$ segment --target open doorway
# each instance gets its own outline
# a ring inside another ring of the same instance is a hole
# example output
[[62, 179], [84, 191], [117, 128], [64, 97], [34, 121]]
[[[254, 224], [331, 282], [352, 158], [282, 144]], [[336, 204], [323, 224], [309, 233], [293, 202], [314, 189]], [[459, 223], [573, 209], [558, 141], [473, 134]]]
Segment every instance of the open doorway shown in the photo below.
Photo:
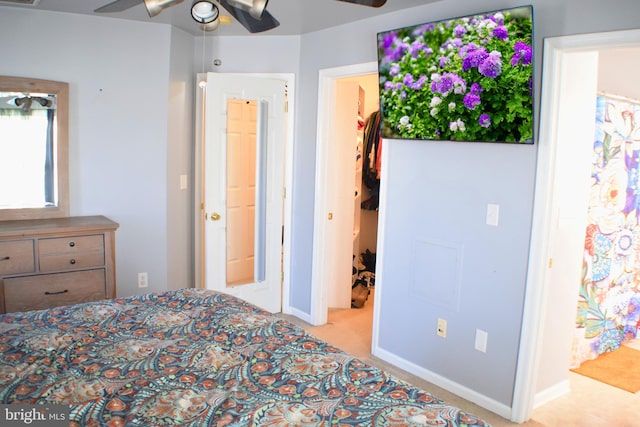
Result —
[[[568, 375], [572, 336], [575, 330], [576, 308], [586, 224], [586, 202], [589, 192], [588, 181], [594, 131], [595, 96], [597, 89], [599, 52], [640, 46], [640, 30], [624, 31], [552, 38], [545, 40], [541, 117], [534, 215], [521, 344], [511, 420], [519, 423], [529, 419], [534, 408], [565, 394], [570, 390]], [[579, 178], [573, 171], [576, 164], [586, 165]], [[581, 149], [571, 145], [578, 141], [592, 142]], [[561, 259], [568, 253], [571, 259]], [[571, 179], [583, 180], [572, 183]], [[570, 202], [580, 199], [584, 202]]]
[[[595, 132], [590, 162], [591, 172], [590, 195], [588, 205], [588, 222], [585, 242], [583, 276], [579, 289], [578, 311], [571, 355], [571, 367], [573, 371], [591, 378], [635, 393], [640, 390], [637, 379], [640, 374], [640, 352], [631, 350], [638, 345], [628, 342], [637, 337], [640, 296], [637, 277], [640, 272], [637, 256], [640, 245], [637, 237], [639, 232], [636, 186], [639, 166], [635, 159], [640, 155], [638, 143], [640, 116], [640, 93], [633, 70], [640, 66], [640, 46], [598, 50], [597, 81], [597, 94], [593, 97]], [[629, 368], [622, 370], [629, 363]]]
[[[362, 183], [362, 165], [366, 160], [366, 149], [361, 137], [348, 136], [344, 143], [344, 155], [337, 155], [335, 131], [340, 125], [343, 92], [349, 92], [355, 83], [357, 98], [349, 102], [358, 114], [348, 120], [346, 126], [355, 129], [357, 120], [363, 128], [371, 115], [379, 109], [377, 66], [376, 62], [329, 69], [320, 71], [318, 118], [318, 139], [316, 162], [316, 199], [314, 227], [314, 251], [312, 277], [313, 304], [309, 324], [320, 325], [327, 323], [329, 307], [339, 307], [345, 311], [351, 308], [351, 290], [354, 264], [364, 267], [360, 262], [360, 254], [368, 252], [375, 256], [377, 241], [377, 208], [362, 209], [362, 202], [370, 199], [371, 195], [367, 186]], [[373, 305], [373, 292], [365, 304]], [[340, 173], [342, 169], [350, 171], [350, 175]], [[342, 198], [335, 195], [341, 192], [346, 195]], [[367, 338], [370, 342], [371, 334], [369, 330]], [[373, 322], [370, 314], [369, 326]]]
[[[351, 236], [346, 235], [342, 238], [352, 237], [352, 245], [351, 308], [360, 309], [373, 305], [375, 286], [375, 260], [377, 243], [380, 170], [379, 111], [378, 73], [372, 73], [336, 79], [338, 91], [336, 102], [341, 104], [342, 87], [356, 87], [358, 91], [357, 120], [356, 128], [355, 151], [348, 144], [340, 155], [351, 156], [350, 167], [354, 169], [355, 183], [353, 202], [353, 232]], [[370, 329], [373, 310], [365, 310], [368, 314]], [[341, 306], [332, 303], [330, 298], [328, 307]], [[347, 98], [344, 102], [351, 102]]]

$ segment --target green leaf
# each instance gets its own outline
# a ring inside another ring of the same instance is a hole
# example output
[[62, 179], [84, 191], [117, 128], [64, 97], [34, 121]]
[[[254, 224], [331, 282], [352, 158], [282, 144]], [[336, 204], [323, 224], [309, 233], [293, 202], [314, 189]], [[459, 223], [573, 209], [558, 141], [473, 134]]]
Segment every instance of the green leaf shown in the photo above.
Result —
[[600, 335], [604, 329], [606, 321], [599, 319], [588, 319], [585, 323], [585, 338], [589, 339], [594, 338]]

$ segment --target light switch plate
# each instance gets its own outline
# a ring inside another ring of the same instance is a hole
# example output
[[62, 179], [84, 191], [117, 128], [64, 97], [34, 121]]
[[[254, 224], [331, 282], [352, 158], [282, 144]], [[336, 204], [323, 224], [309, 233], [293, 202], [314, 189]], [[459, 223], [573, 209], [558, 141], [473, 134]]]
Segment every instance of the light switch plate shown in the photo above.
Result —
[[498, 226], [499, 222], [499, 205], [497, 204], [488, 204], [487, 206], [486, 223], [488, 225], [494, 226]]
[[474, 348], [479, 351], [486, 353], [487, 349], [488, 333], [485, 331], [476, 328], [475, 344]]

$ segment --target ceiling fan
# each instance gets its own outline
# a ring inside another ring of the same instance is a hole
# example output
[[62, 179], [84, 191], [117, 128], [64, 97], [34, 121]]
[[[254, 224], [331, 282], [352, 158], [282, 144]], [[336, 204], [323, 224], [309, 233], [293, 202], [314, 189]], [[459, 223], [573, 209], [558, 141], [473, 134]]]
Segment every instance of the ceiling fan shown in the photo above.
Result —
[[[216, 0], [220, 5], [251, 33], [263, 32], [277, 27], [280, 23], [265, 9], [269, 0]], [[183, 2], [185, 0], [115, 0], [95, 10], [98, 13], [112, 13], [121, 12], [139, 4], [144, 4], [150, 17], [156, 16], [163, 10]], [[219, 10], [212, 0], [194, 0], [191, 11], [193, 19], [204, 26], [204, 30], [212, 30], [218, 27], [219, 21]], [[372, 7], [382, 7], [387, 0], [337, 0], [343, 2]]]

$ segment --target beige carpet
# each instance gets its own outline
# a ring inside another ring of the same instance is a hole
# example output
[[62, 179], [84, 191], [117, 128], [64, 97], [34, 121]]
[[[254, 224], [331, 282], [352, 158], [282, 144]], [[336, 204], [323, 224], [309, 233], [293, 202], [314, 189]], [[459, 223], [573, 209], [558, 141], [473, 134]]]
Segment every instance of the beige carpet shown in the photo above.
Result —
[[[640, 417], [640, 394], [634, 394], [569, 371], [570, 392], [536, 409], [531, 420], [521, 424], [516, 424], [454, 394], [371, 355], [371, 328], [373, 309], [375, 299], [373, 293], [362, 309], [330, 309], [328, 323], [321, 326], [312, 326], [291, 315], [281, 315], [285, 318], [307, 329], [310, 333], [327, 341], [344, 350], [365, 360], [373, 365], [381, 368], [401, 379], [405, 380], [466, 411], [482, 418], [494, 427], [613, 427], [638, 427], [637, 421]], [[637, 346], [640, 350], [640, 340], [636, 340]]]
[[593, 360], [585, 361], [577, 368], [571, 371], [597, 380], [632, 393], [637, 393], [640, 389], [640, 369], [637, 368], [640, 364], [640, 351], [624, 345], [614, 351], [605, 353]]

